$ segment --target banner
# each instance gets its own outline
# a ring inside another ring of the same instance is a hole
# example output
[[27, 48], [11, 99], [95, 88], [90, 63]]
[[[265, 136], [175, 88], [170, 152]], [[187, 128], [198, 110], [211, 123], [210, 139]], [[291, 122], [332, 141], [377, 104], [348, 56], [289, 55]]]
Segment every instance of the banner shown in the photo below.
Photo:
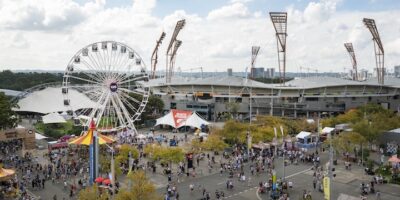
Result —
[[247, 148], [249, 152], [252, 146], [252, 136], [249, 134], [247, 138]]
[[274, 170], [272, 173], [272, 189], [275, 190], [276, 190], [277, 187], [276, 182], [276, 178], [277, 180], [276, 176], [276, 172]]
[[183, 125], [184, 125], [184, 124], [188, 118], [192, 115], [193, 112], [192, 111], [182, 110], [178, 110], [172, 109], [174, 110], [171, 110], [173, 118], [175, 125], [175, 127], [179, 127]]
[[324, 177], [323, 182], [324, 198], [326, 200], [330, 200], [330, 178], [328, 177]]

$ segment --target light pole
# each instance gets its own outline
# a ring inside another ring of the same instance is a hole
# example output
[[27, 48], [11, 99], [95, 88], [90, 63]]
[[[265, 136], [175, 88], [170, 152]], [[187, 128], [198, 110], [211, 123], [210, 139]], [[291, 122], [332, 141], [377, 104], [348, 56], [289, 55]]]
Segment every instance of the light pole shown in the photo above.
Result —
[[317, 138], [316, 142], [315, 151], [317, 152], [319, 142], [320, 132], [320, 112], [318, 112], [317, 125]]
[[283, 128], [281, 125], [280, 128], [282, 136], [282, 145], [283, 161], [283, 173], [282, 184], [285, 180], [285, 155], [284, 140], [284, 135]]
[[105, 144], [111, 151], [112, 158], [111, 159], [111, 176], [112, 192], [113, 196], [115, 192], [115, 173], [114, 158], [114, 152], [115, 152], [113, 148], [107, 144]]
[[332, 183], [333, 173], [332, 171], [333, 167], [333, 156], [332, 139], [332, 135], [330, 132], [329, 137], [329, 143], [330, 141], [329, 146], [330, 144], [329, 153], [329, 172], [328, 170], [329, 178], [329, 200], [331, 200], [332, 195], [331, 194], [333, 186], [332, 185], [333, 181]]

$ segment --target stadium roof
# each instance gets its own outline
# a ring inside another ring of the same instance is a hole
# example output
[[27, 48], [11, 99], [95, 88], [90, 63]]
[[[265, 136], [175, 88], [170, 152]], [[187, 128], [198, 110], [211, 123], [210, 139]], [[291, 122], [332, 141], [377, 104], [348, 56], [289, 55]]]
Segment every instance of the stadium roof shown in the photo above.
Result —
[[20, 91], [5, 89], [0, 89], [0, 93], [1, 92], [5, 93], [6, 96], [10, 96], [13, 97], [17, 96], [22, 92]]
[[70, 106], [64, 106], [64, 100], [63, 95], [60, 88], [53, 87], [49, 87], [42, 90], [36, 91], [32, 93], [28, 94], [23, 98], [18, 101], [18, 108], [13, 109], [18, 112], [30, 112], [46, 114], [55, 112], [59, 112], [71, 110], [75, 111], [81, 109], [87, 108], [91, 108], [95, 107], [96, 103], [83, 94], [73, 89], [69, 90], [68, 96], [70, 100]]
[[252, 80], [241, 77], [233, 76], [218, 76], [201, 78], [187, 77], [174, 76], [171, 80], [171, 83], [167, 84], [166, 83], [165, 78], [163, 78], [153, 79], [148, 82], [147, 81], [148, 86], [152, 87], [168, 85], [204, 85], [225, 86], [229, 85], [231, 86], [248, 87], [252, 86], [253, 87], [262, 87], [260, 88], [268, 87], [272, 87], [272, 84], [267, 84]]
[[[296, 78], [290, 81], [286, 82], [285, 86], [278, 84], [268, 84], [248, 79], [242, 77], [232, 76], [220, 76], [201, 78], [196, 78], [182, 77], [176, 76], [172, 78], [171, 83], [166, 84], [165, 78], [153, 79], [146, 83], [148, 86], [153, 87], [171, 85], [171, 86], [178, 85], [205, 85], [222, 86], [243, 87], [266, 88], [274, 88], [278, 89], [282, 88], [293, 89], [303, 89], [312, 88], [327, 87], [349, 85], [379, 85], [375, 77], [366, 81], [356, 81], [339, 78], [331, 77], [314, 77]], [[400, 79], [392, 77], [385, 77], [385, 86], [396, 87], [400, 87]]]

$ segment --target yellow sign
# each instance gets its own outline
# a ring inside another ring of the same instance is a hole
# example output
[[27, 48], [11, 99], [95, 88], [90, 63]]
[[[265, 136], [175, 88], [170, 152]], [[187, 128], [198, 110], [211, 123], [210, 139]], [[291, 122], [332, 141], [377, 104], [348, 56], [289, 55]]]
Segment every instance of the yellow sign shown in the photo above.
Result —
[[252, 146], [252, 137], [249, 135], [247, 139], [247, 146], [248, 150], [250, 150]]
[[329, 177], [324, 177], [323, 182], [324, 198], [326, 200], [330, 200], [330, 181]]

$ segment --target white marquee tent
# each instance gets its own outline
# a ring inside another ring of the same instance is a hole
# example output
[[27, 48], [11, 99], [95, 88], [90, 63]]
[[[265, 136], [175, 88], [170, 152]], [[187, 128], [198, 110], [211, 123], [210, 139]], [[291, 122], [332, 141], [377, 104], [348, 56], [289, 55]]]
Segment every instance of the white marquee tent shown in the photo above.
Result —
[[322, 134], [330, 134], [333, 130], [334, 132], [335, 128], [329, 127], [324, 127], [321, 131]]
[[201, 125], [209, 125], [210, 123], [203, 119], [195, 112], [193, 112], [193, 114], [186, 120], [184, 124], [179, 127], [185, 126], [189, 126], [199, 128], [201, 128]]
[[303, 139], [310, 136], [312, 134], [310, 132], [302, 131], [300, 133], [296, 135], [296, 138], [301, 139]]
[[195, 112], [187, 111], [171, 110], [171, 112], [170, 112], [164, 116], [158, 119], [155, 126], [160, 125], [167, 125], [171, 126], [175, 128], [179, 128], [184, 126], [188, 126], [197, 128], [201, 128], [201, 125], [209, 125], [210, 123], [203, 119]]
[[56, 112], [52, 113], [50, 113], [46, 115], [42, 116], [42, 119], [44, 124], [61, 123], [66, 123], [66, 121], [63, 116], [62, 116]]

